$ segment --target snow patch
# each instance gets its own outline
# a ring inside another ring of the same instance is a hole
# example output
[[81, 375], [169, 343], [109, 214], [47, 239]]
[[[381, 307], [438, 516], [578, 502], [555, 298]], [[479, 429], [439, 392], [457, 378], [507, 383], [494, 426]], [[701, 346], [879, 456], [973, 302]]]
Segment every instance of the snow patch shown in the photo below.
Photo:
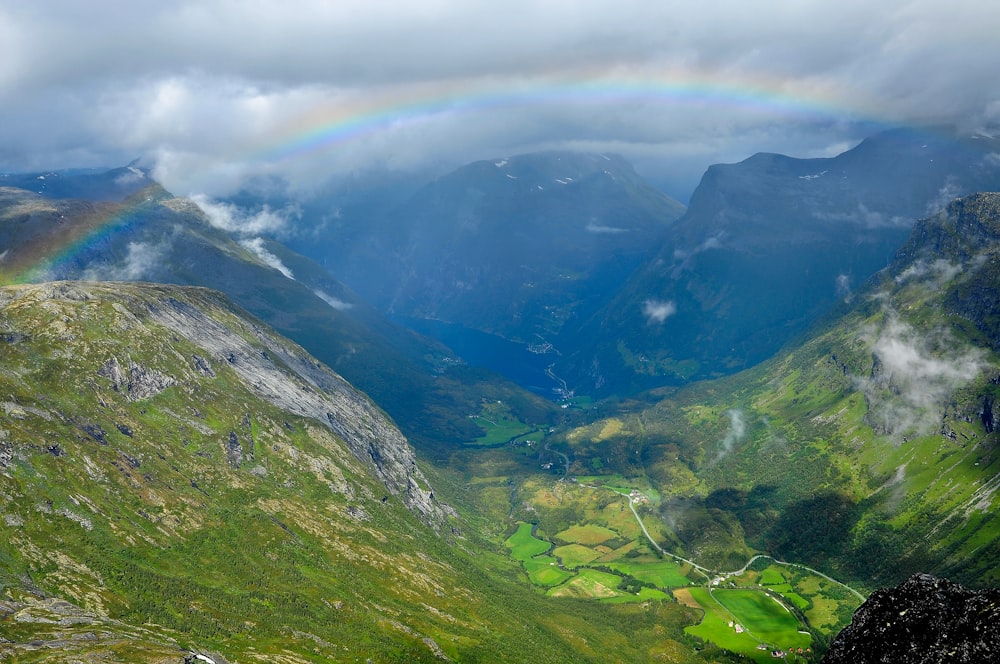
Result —
[[510, 162], [506, 159], [502, 159], [494, 163], [495, 167], [501, 168], [507, 165]]

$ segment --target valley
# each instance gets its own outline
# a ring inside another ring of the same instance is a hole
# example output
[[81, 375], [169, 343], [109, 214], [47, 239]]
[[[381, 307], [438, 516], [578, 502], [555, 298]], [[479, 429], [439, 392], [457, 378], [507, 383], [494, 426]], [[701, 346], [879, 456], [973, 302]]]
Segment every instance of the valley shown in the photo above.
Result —
[[[729, 662], [818, 662], [867, 596], [922, 571], [977, 587], [996, 584], [1000, 570], [995, 404], [1000, 392], [996, 267], [1000, 249], [1000, 197], [973, 193], [904, 226], [848, 227], [838, 241], [894, 248], [883, 269], [857, 267], [850, 289], [785, 302], [799, 321], [774, 334], [772, 300], [783, 291], [711, 266], [743, 246], [723, 233], [692, 236], [721, 171], [818, 172], [817, 166], [765, 156], [710, 174], [688, 212], [657, 227], [655, 210], [672, 208], [617, 160], [612, 171], [586, 175], [603, 158], [559, 153], [476, 164], [413, 194], [434, 204], [419, 223], [440, 222], [456, 178], [474, 202], [498, 196], [530, 226], [564, 199], [505, 189], [511, 174], [539, 177], [570, 169], [582, 201], [607, 193], [624, 207], [589, 225], [605, 229], [636, 213], [630, 268], [606, 245], [606, 271], [568, 273], [573, 251], [530, 298], [508, 300], [511, 276], [502, 270], [481, 274], [445, 308], [432, 311], [409, 292], [382, 293], [381, 312], [315, 262], [270, 239], [254, 245], [219, 228], [198, 207], [149, 183], [122, 192], [90, 173], [87, 187], [121, 201], [49, 198], [14, 187], [0, 189], [1, 274], [10, 285], [0, 289], [0, 470], [4, 544], [0, 545], [0, 654], [18, 661], [57, 661], [71, 651], [83, 661], [202, 657], [226, 661], [610, 661]], [[702, 370], [716, 340], [699, 333], [729, 316], [766, 341], [745, 358]], [[797, 263], [781, 263], [788, 246], [754, 258], [793, 271], [807, 262], [828, 280], [843, 266], [810, 261], [829, 247], [796, 243]], [[502, 221], [484, 204], [482, 218], [451, 239], [488, 245]], [[664, 289], [685, 282], [687, 295], [635, 296], [629, 285], [658, 273]], [[174, 286], [125, 280], [142, 244], [164, 259], [133, 273]], [[623, 306], [645, 319], [628, 333], [658, 347], [638, 348], [619, 327]], [[753, 223], [780, 235], [796, 218], [753, 216]], [[599, 357], [582, 369], [583, 347], [618, 352], [617, 369]], [[557, 233], [523, 257], [556, 262], [544, 245], [564, 243]], [[899, 136], [883, 137], [850, 153], [883, 153]], [[720, 292], [741, 300], [742, 313], [722, 313]], [[901, 190], [900, 215], [925, 206]], [[684, 319], [698, 323], [676, 338], [664, 329]], [[437, 271], [424, 282], [444, 289], [453, 277]], [[66, 181], [53, 189], [77, 197], [85, 185]], [[686, 258], [685, 242], [702, 243], [719, 238]], [[664, 277], [667, 253], [684, 265]], [[767, 295], [745, 302], [736, 286]], [[809, 213], [814, 219], [829, 202], [823, 194]]]

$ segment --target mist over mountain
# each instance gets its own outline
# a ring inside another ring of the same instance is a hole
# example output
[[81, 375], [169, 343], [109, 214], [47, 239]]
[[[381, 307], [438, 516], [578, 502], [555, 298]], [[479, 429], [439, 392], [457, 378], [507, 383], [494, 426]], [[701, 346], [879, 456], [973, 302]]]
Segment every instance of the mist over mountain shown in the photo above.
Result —
[[944, 134], [899, 130], [878, 134], [835, 158], [797, 159], [775, 154], [757, 154], [737, 164], [711, 166], [703, 177], [684, 216], [674, 223], [658, 255], [638, 270], [603, 310], [567, 336], [581, 340], [571, 361], [558, 364], [574, 385], [585, 392], [609, 393], [728, 374], [766, 359], [839, 302], [844, 302], [877, 271], [886, 266], [916, 220], [940, 209], [955, 196], [1000, 188], [1000, 142], [987, 136], [955, 137]]
[[[66, 279], [146, 281], [214, 287], [310, 350], [374, 398], [425, 445], [475, 438], [482, 431], [464, 417], [479, 397], [473, 387], [479, 378], [465, 375], [450, 349], [390, 322], [315, 263], [263, 235], [285, 222], [275, 215], [259, 214], [252, 220], [226, 207], [207, 205], [208, 214], [191, 200], [172, 196], [157, 184], [146, 181], [145, 186], [121, 201], [100, 200], [103, 187], [82, 198], [53, 197], [11, 187], [0, 189], [0, 243], [5, 247], [2, 271], [21, 282]], [[77, 194], [94, 182], [105, 183], [118, 177], [112, 175], [62, 176], [62, 192]], [[11, 180], [35, 183], [36, 175]], [[506, 393], [517, 390], [512, 385], [496, 388]], [[525, 405], [534, 412], [544, 405]]]
[[154, 181], [148, 169], [137, 167], [134, 163], [127, 166], [111, 169], [101, 168], [60, 170], [40, 173], [20, 173], [0, 174], [0, 186], [27, 190], [49, 198], [60, 199], [80, 199], [94, 201], [120, 201], [151, 185]]
[[[5, 524], [19, 534], [7, 548], [0, 623], [38, 618], [106, 630], [96, 642], [25, 626], [0, 652], [25, 653], [39, 643], [104, 655], [130, 640], [151, 657], [200, 652], [220, 663], [234, 653], [271, 652], [292, 623], [292, 650], [357, 645], [385, 657], [522, 660], [528, 646], [553, 661], [599, 661], [603, 656], [561, 630], [567, 621], [591, 643], [612, 644], [625, 625], [637, 626], [622, 661], [725, 661], [733, 657], [821, 654], [869, 591], [924, 571], [976, 587], [997, 583], [1000, 534], [989, 516], [996, 506], [998, 276], [1000, 204], [995, 193], [971, 194], [939, 207], [951, 192], [988, 186], [997, 176], [991, 139], [933, 143], [918, 134], [893, 131], [828, 161], [762, 155], [708, 171], [686, 214], [614, 156], [549, 153], [475, 163], [416, 188], [377, 200], [356, 190], [351, 217], [313, 230], [315, 262], [284, 244], [306, 244], [306, 223], [322, 206], [295, 208], [292, 199], [246, 197], [242, 203], [174, 197], [154, 183], [111, 186], [121, 174], [60, 172], [56, 193], [0, 188], [0, 267], [6, 280], [43, 283], [13, 287], [6, 296], [0, 343], [10, 395], [0, 435], [2, 470], [18, 487], [3, 494]], [[783, 629], [732, 641], [714, 606], [727, 597], [759, 601], [786, 616]], [[161, 524], [150, 546], [172, 546], [167, 568], [133, 569], [119, 539], [142, 539], [133, 522], [103, 520], [125, 509]], [[445, 590], [439, 607], [398, 579], [390, 602], [373, 604], [387, 541], [395, 541], [399, 575]], [[482, 357], [541, 392], [578, 370], [598, 402], [563, 389], [561, 408], [475, 366]], [[373, 298], [387, 314], [449, 343], [433, 342], [391, 321], [331, 273], [359, 250]], [[691, 358], [662, 360], [659, 373], [629, 374], [650, 355], [630, 353], [635, 338], [664, 355], [690, 348], [722, 377], [677, 387], [703, 375]], [[718, 339], [739, 334], [762, 355], [754, 366], [708, 364]], [[264, 626], [257, 646], [242, 640], [234, 616], [270, 596], [287, 599], [256, 612]], [[325, 575], [335, 539], [360, 590]], [[255, 321], [214, 292], [125, 282], [152, 280], [217, 287], [263, 320]], [[290, 560], [307, 568], [317, 593], [338, 595], [340, 607], [294, 587]], [[233, 522], [210, 538], [162, 525], [175, 512], [184, 524]], [[222, 572], [224, 591], [189, 566], [193, 547]], [[85, 536], [72, 541], [52, 529], [55, 514], [80, 524]], [[190, 596], [220, 607], [211, 621], [181, 608]], [[126, 482], [110, 495], [94, 494], [111, 464]], [[167, 468], [192, 478], [191, 490], [156, 483]], [[251, 559], [274, 580], [264, 589], [238, 566]], [[317, 480], [347, 497], [332, 501], [303, 474], [302, 457]], [[624, 336], [628, 308], [640, 311], [643, 335]], [[612, 343], [618, 374], [593, 360]], [[313, 352], [315, 360], [265, 328], [269, 323]], [[354, 616], [329, 627], [329, 604]], [[170, 629], [135, 632], [156, 615]], [[9, 183], [38, 186], [38, 175], [9, 176]], [[483, 593], [507, 597], [484, 614]], [[421, 455], [416, 455], [382, 409], [398, 421]], [[67, 555], [52, 572], [45, 551]], [[562, 172], [551, 192], [536, 181]], [[350, 396], [344, 406], [325, 401], [327, 393]], [[648, 284], [676, 289], [639, 297]], [[48, 283], [66, 277], [113, 283]], [[523, 356], [538, 358], [525, 369], [511, 363]], [[489, 262], [492, 247], [509, 260]], [[310, 445], [333, 440], [318, 456]]]
[[[559, 355], [559, 336], [567, 326], [589, 318], [613, 296], [620, 284], [666, 240], [671, 224], [685, 208], [643, 181], [626, 161], [615, 155], [552, 152], [528, 154], [472, 163], [427, 184], [402, 201], [389, 205], [338, 207], [336, 218], [303, 215], [298, 222], [302, 237], [288, 242], [326, 267], [375, 306], [422, 331], [463, 349], [470, 360], [504, 372], [550, 395], [556, 384], [542, 372]], [[491, 357], [505, 342], [512, 342], [504, 357]], [[376, 191], [373, 200], [385, 198]]]
[[794, 2], [601, 0], [563, 2], [186, 0], [89, 3], [0, 1], [0, 660], [21, 663], [220, 664], [342, 662], [813, 664], [822, 661], [1000, 661], [996, 602], [1000, 579], [1000, 118], [1000, 3], [980, 0], [798, 0]]

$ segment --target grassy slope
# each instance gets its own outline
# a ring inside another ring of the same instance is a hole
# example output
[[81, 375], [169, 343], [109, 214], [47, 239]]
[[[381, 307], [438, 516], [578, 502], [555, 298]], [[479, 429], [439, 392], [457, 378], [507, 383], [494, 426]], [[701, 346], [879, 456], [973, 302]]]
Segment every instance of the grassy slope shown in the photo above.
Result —
[[[474, 536], [440, 538], [384, 490], [327, 426], [278, 409], [249, 391], [223, 358], [207, 357], [215, 376], [199, 373], [193, 357], [205, 351], [144, 317], [148, 287], [115, 286], [124, 297], [32, 302], [25, 298], [3, 310], [0, 373], [0, 475], [0, 630], [14, 643], [0, 644], [0, 654], [18, 661], [63, 661], [77, 642], [80, 660], [161, 661], [168, 654], [194, 649], [238, 661], [431, 661], [441, 654], [464, 661], [604, 661], [609, 646], [620, 661], [636, 661], [672, 642], [676, 661], [695, 661], [692, 651], [678, 642], [686, 611], [667, 603], [646, 607], [595, 607], [579, 601], [546, 599], [518, 580], [518, 564]], [[110, 357], [177, 379], [153, 395], [132, 399], [99, 372]], [[50, 623], [25, 621], [45, 597], [66, 598], [86, 617], [54, 634]], [[216, 309], [210, 315], [251, 335], [254, 326]], [[240, 442], [242, 458], [233, 455], [233, 435]]]
[[997, 243], [983, 242], [973, 253], [912, 255], [858, 300], [845, 314], [796, 348], [740, 375], [663, 394], [654, 406], [632, 405], [633, 412], [570, 431], [564, 440], [577, 461], [574, 469], [594, 468], [594, 457], [608, 470], [646, 478], [665, 495], [659, 517], [688, 552], [717, 565], [745, 557], [745, 545], [824, 569], [871, 587], [898, 582], [914, 571], [935, 572], [974, 585], [995, 584], [1000, 577], [1000, 526], [993, 517], [997, 504], [997, 439], [980, 421], [984, 403], [996, 399], [1000, 365], [983, 330], [992, 319], [956, 316], [947, 304], [974, 285], [982, 289], [983, 272], [993, 264]]

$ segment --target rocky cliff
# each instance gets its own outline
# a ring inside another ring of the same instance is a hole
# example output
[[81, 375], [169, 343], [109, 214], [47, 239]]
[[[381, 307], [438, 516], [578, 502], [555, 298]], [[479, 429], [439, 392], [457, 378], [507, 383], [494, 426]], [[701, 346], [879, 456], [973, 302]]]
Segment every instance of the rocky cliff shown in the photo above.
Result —
[[852, 623], [837, 636], [824, 660], [824, 664], [856, 664], [870, 662], [894, 662], [902, 664], [961, 663], [980, 663], [998, 661], [1000, 657], [1000, 590], [994, 589], [974, 591], [947, 580], [924, 574], [916, 574], [897, 587], [875, 592], [855, 613]]
[[[198, 390], [204, 382], [224, 380], [213, 367], [227, 367], [253, 395], [288, 413], [312, 419], [336, 433], [353, 455], [385, 485], [386, 490], [438, 528], [451, 510], [434, 501], [433, 492], [417, 465], [412, 448], [390, 419], [364, 395], [304, 351], [235, 308], [223, 295], [205, 289], [147, 285], [58, 282], [0, 288], [0, 324], [9, 344], [36, 346], [54, 343], [65, 345], [78, 361], [73, 367], [86, 382], [106, 383], [112, 391], [133, 402], [149, 398], [176, 384], [181, 390]], [[229, 461], [240, 460], [253, 442], [233, 431], [227, 439]], [[94, 440], [107, 442], [107, 432], [98, 424], [90, 423], [84, 428]], [[87, 337], [90, 330], [107, 331], [108, 336]]]

